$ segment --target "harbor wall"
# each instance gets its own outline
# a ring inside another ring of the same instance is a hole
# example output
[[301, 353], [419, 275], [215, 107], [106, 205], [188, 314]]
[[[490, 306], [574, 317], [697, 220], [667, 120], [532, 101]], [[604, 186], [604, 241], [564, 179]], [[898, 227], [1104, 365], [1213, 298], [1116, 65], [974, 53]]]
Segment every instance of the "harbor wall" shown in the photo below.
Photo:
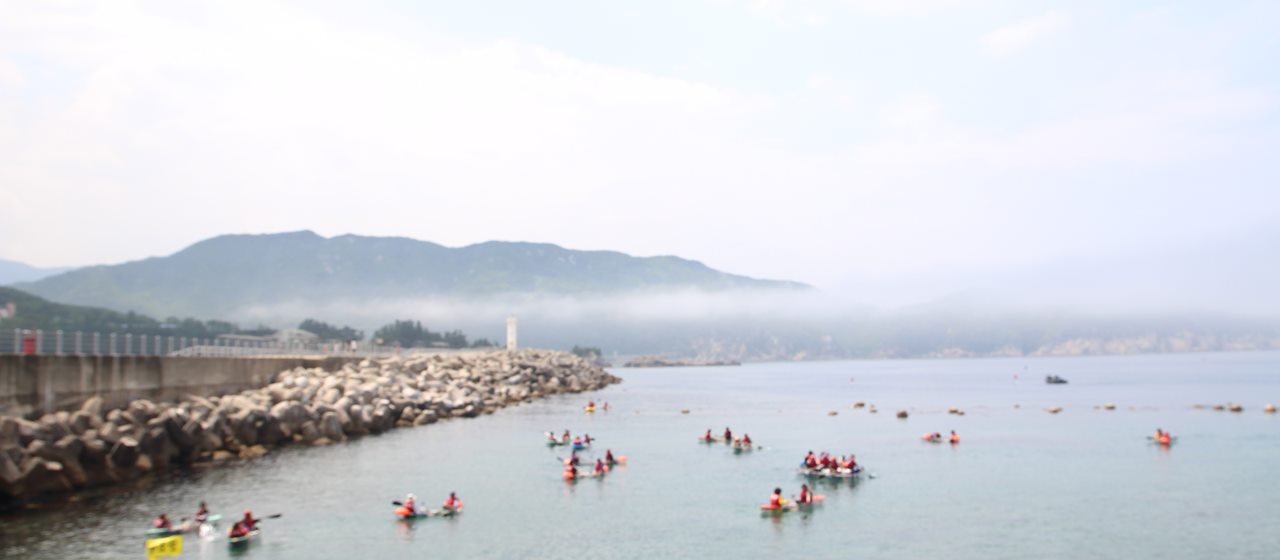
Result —
[[359, 357], [312, 357], [302, 356], [254, 357], [215, 357], [28, 355], [0, 354], [0, 415], [34, 417], [62, 410], [75, 410], [90, 397], [101, 396], [107, 409], [123, 407], [133, 400], [172, 401], [186, 395], [208, 396], [225, 394], [265, 386], [280, 372], [298, 367], [336, 369], [349, 362], [360, 361]]

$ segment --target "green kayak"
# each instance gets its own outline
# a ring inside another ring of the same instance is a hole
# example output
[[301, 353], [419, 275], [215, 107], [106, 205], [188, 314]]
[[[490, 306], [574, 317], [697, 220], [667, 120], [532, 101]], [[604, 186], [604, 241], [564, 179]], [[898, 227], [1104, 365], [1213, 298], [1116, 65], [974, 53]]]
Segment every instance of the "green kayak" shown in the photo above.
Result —
[[242, 547], [247, 546], [252, 542], [257, 539], [260, 534], [260, 530], [254, 529], [247, 534], [242, 536], [234, 537], [228, 536], [228, 545], [231, 547]]

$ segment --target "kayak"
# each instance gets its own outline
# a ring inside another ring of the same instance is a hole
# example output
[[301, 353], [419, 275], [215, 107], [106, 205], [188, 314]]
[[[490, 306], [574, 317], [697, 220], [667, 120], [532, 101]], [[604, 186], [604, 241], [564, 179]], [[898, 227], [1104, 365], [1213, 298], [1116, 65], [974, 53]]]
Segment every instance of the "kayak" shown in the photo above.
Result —
[[213, 527], [217, 525], [221, 517], [221, 514], [212, 514], [207, 517], [205, 522], [201, 524], [195, 523], [194, 520], [181, 523], [173, 528], [168, 529], [152, 528], [147, 530], [145, 534], [147, 538], [159, 538], [181, 534], [197, 532], [205, 526]]
[[245, 535], [236, 537], [233, 537], [229, 535], [227, 540], [230, 547], [242, 547], [248, 545], [259, 537], [260, 533], [260, 529], [254, 529]]
[[830, 468], [822, 469], [812, 469], [802, 468], [797, 472], [802, 476], [813, 478], [847, 479], [856, 478], [861, 475], [863, 469], [858, 467], [852, 472], [833, 472]]
[[745, 451], [752, 451], [755, 449], [756, 445], [736, 445], [732, 447], [735, 454], [739, 454]]
[[811, 502], [807, 503], [793, 502], [798, 509], [809, 510], [816, 506], [821, 505], [825, 499], [825, 495], [819, 495], [815, 494], [810, 497], [812, 498]]
[[577, 444], [573, 444], [571, 448], [575, 451], [583, 450], [589, 448], [591, 444], [579, 443]]
[[1176, 442], [1177, 438], [1168, 436], [1160, 438], [1156, 438], [1152, 436], [1148, 436], [1148, 439], [1154, 443], [1159, 445], [1168, 446], [1175, 442]]
[[409, 521], [431, 517], [450, 517], [462, 513], [462, 506], [454, 509], [426, 510], [420, 510], [411, 514], [403, 506], [395, 510], [395, 515], [398, 520]]
[[583, 408], [586, 413], [594, 413], [596, 409], [594, 408], [596, 407], [588, 406]]
[[606, 466], [625, 465], [627, 462], [627, 457], [619, 455], [615, 457], [615, 460], [610, 462], [606, 461]]
[[701, 443], [707, 444], [724, 443], [730, 443], [729, 441], [719, 437], [708, 439], [704, 437], [699, 437], [698, 440]]

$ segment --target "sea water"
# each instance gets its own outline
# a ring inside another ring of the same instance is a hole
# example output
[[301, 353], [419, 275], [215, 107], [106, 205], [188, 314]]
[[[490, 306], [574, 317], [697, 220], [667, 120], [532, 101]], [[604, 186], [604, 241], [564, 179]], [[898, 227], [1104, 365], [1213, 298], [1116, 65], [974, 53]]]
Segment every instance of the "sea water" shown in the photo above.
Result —
[[[1280, 352], [1108, 357], [866, 361], [756, 364], [714, 368], [618, 369], [625, 382], [597, 392], [555, 397], [475, 418], [386, 433], [328, 447], [283, 449], [258, 459], [159, 477], [134, 485], [86, 495], [61, 507], [0, 517], [0, 556], [8, 558], [144, 558], [143, 533], [153, 515], [190, 516], [201, 499], [228, 520], [251, 508], [256, 516], [284, 514], [262, 522], [263, 538], [244, 550], [229, 550], [224, 539], [185, 538], [183, 557], [334, 558], [448, 557], [455, 558], [751, 558], [801, 555], [822, 558], [1137, 558], [1274, 557], [1280, 549], [1280, 416], [1261, 412], [1267, 402], [1280, 403]], [[826, 500], [812, 511], [763, 516], [759, 509], [776, 486], [793, 496], [804, 482], [796, 468], [807, 451], [855, 454], [867, 472], [857, 482], [809, 482]], [[602, 479], [567, 483], [560, 477], [565, 447], [547, 448], [543, 432], [567, 430], [598, 440], [584, 460], [602, 455], [606, 447], [629, 461]], [[412, 492], [434, 507], [452, 490], [465, 501], [465, 512], [455, 517], [396, 522], [391, 503]], [[695, 441], [707, 428], [719, 435], [727, 426], [764, 447], [746, 454]], [[925, 443], [920, 434], [954, 430], [963, 438], [959, 445]], [[1179, 438], [1167, 449], [1146, 438], [1160, 427]], [[1244, 405], [1242, 414], [1192, 407], [1230, 401]], [[1066, 385], [1045, 385], [1048, 373], [1069, 379]], [[588, 398], [611, 408], [583, 413]]]

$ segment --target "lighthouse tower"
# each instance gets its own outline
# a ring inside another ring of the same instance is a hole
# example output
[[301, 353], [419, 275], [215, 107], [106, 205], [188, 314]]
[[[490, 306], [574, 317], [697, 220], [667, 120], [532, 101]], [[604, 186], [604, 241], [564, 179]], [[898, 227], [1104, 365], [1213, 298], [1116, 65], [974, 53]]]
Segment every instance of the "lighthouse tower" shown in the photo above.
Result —
[[513, 316], [507, 318], [506, 322], [507, 330], [507, 335], [506, 346], [507, 350], [512, 351], [517, 350], [517, 319]]

